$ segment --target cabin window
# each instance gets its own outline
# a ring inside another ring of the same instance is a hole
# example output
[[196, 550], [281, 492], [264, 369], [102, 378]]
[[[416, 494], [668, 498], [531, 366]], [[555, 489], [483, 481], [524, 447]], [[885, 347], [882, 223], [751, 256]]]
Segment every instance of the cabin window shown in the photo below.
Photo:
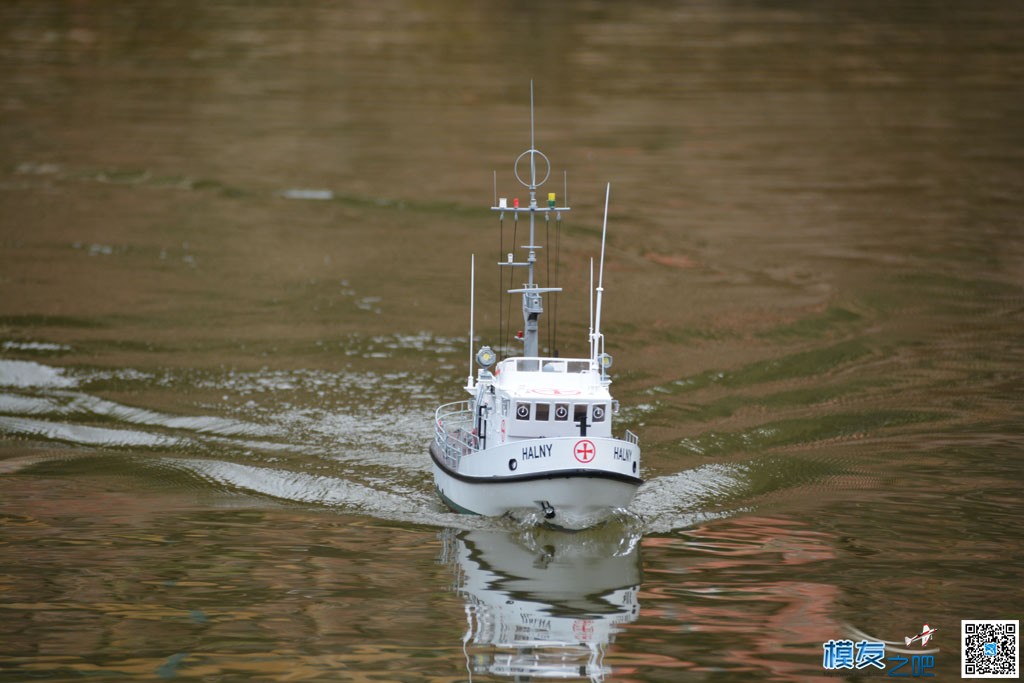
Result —
[[594, 404], [592, 411], [592, 418], [593, 422], [604, 422], [607, 411], [607, 406], [604, 404]]
[[565, 403], [556, 403], [554, 412], [556, 421], [567, 421], [569, 416], [569, 405]]
[[502, 405], [501, 413], [504, 417], [509, 415], [510, 400], [506, 398], [502, 400], [501, 406]]
[[540, 363], [539, 359], [519, 359], [517, 362], [517, 370], [521, 372], [536, 372], [540, 370]]
[[583, 421], [587, 418], [588, 408], [588, 404], [576, 404], [574, 407], [574, 415], [573, 420], [578, 423]]
[[590, 368], [590, 364], [589, 361], [568, 361], [568, 372], [573, 373], [577, 373], [588, 372]]
[[530, 420], [530, 403], [526, 402], [517, 402], [516, 407], [516, 418], [519, 420]]
[[538, 421], [549, 421], [550, 404], [542, 403], [537, 403], [535, 409], [535, 419]]

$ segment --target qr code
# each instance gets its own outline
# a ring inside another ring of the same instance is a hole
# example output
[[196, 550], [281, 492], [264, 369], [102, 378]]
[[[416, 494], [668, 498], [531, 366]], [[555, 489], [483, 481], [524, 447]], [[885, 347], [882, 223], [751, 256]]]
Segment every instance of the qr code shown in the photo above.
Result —
[[1019, 678], [1019, 620], [961, 620], [962, 669], [961, 677], [990, 678]]

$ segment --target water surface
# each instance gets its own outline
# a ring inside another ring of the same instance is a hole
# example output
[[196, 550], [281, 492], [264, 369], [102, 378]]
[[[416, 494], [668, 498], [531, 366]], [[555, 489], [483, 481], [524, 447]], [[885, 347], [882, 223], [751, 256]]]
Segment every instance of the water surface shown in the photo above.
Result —
[[[824, 680], [822, 642], [865, 635], [894, 643], [932, 624], [938, 677], [958, 677], [960, 619], [1020, 618], [1024, 335], [1024, 10], [1016, 3], [630, 3], [422, 4], [152, 3], [122, 7], [14, 0], [0, 15], [0, 680], [538, 680], [551, 673], [588, 680]], [[426, 447], [436, 404], [459, 399], [468, 357], [468, 258], [476, 253], [478, 342], [501, 346], [516, 323], [491, 265], [524, 235], [490, 215], [495, 170], [501, 196], [516, 196], [510, 162], [529, 146], [529, 80], [535, 80], [537, 146], [554, 161], [553, 190], [567, 189], [574, 212], [544, 231], [543, 276], [567, 289], [548, 309], [544, 346], [568, 356], [586, 353], [588, 261], [598, 253], [604, 183], [612, 182], [604, 320], [623, 427], [641, 435], [645, 484], [631, 509], [586, 534], [561, 535], [528, 523], [460, 517], [442, 509], [432, 491]]]

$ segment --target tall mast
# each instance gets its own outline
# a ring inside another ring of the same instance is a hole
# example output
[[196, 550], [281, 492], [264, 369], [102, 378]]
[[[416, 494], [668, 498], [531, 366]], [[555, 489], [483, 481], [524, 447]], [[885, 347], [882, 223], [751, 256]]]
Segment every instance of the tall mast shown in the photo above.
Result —
[[[519, 199], [514, 199], [512, 208], [507, 206], [507, 199], [502, 198], [492, 210], [502, 211], [502, 218], [507, 210], [517, 215], [526, 212], [529, 216], [529, 243], [518, 248], [527, 250], [527, 259], [523, 262], [516, 261], [513, 254], [509, 254], [509, 259], [499, 266], [527, 268], [527, 282], [519, 289], [509, 289], [508, 293], [521, 293], [524, 322], [523, 339], [524, 346], [523, 355], [529, 357], [539, 356], [539, 318], [543, 311], [543, 294], [549, 292], [559, 292], [562, 288], [539, 287], [534, 279], [537, 250], [544, 248], [536, 243], [536, 219], [538, 214], [544, 213], [546, 221], [551, 211], [560, 217], [561, 212], [571, 210], [568, 206], [556, 207], [555, 193], [549, 193], [546, 207], [538, 205], [536, 197], [537, 189], [546, 182], [551, 172], [551, 163], [545, 155], [535, 148], [533, 85], [531, 80], [530, 89], [530, 148], [518, 156], [513, 166], [514, 174], [518, 182], [529, 190], [529, 206], [519, 207]], [[529, 180], [525, 180], [519, 172], [520, 162], [529, 155]], [[537, 167], [538, 156], [546, 166], [543, 178], [538, 180]]]

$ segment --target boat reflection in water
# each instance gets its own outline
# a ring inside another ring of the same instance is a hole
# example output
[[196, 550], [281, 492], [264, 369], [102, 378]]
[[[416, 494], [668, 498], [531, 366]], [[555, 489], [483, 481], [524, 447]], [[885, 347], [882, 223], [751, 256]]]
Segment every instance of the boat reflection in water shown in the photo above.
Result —
[[640, 534], [613, 523], [572, 534], [540, 527], [514, 532], [495, 530], [458, 531], [450, 529], [443, 531], [444, 549], [441, 561], [449, 565], [455, 577], [454, 590], [466, 600], [467, 629], [463, 641], [468, 672], [512, 677], [516, 680], [549, 679], [588, 679], [600, 682], [612, 669], [603, 664], [605, 650], [623, 625], [636, 620], [639, 614], [638, 593], [641, 581]]

